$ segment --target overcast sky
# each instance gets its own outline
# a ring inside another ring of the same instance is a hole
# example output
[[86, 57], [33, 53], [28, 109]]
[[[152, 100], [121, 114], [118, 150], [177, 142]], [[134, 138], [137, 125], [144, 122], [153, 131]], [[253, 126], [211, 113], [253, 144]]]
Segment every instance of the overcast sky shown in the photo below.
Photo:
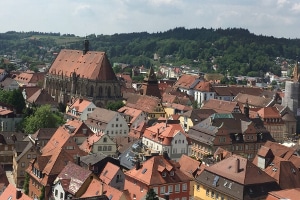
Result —
[[163, 32], [176, 27], [195, 28], [244, 28], [253, 33], [277, 37], [294, 38], [300, 38], [300, 0], [5, 0], [1, 0], [0, 7], [0, 32], [13, 31], [29, 31], [52, 32], [69, 33], [81, 36], [92, 34], [106, 34], [140, 32], [146, 31], [150, 33], [161, 31]]

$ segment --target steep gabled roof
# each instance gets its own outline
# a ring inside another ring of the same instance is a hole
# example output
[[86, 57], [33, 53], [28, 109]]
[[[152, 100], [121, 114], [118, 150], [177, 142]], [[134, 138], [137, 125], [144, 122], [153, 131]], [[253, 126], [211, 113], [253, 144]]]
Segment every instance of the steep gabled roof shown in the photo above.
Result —
[[117, 112], [102, 108], [96, 107], [92, 113], [88, 114], [88, 118], [91, 119], [102, 122], [107, 123], [113, 119], [118, 113]]
[[59, 180], [64, 180], [64, 183], [66, 184], [63, 184], [64, 190], [72, 194], [73, 195], [75, 195], [81, 187], [84, 182], [92, 175], [92, 172], [77, 165], [72, 162], [68, 162], [68, 163], [62, 170], [57, 177], [57, 178], [55, 182]]
[[19, 198], [17, 198], [17, 189], [13, 184], [9, 184], [7, 187], [0, 196], [1, 199], [6, 200], [6, 199], [9, 200], [32, 200], [32, 198], [28, 196], [24, 193], [20, 191], [20, 193], [21, 193]]
[[99, 177], [101, 181], [105, 182], [104, 183], [109, 185], [120, 169], [119, 167], [109, 162], [108, 161], [105, 167]]
[[58, 103], [54, 101], [54, 100], [50, 94], [45, 90], [44, 89], [40, 89], [37, 91], [32, 95], [28, 98], [27, 97], [27, 102], [32, 103], [34, 103], [38, 105], [50, 104], [51, 105], [58, 105]]
[[82, 113], [89, 105], [93, 104], [92, 102], [84, 99], [78, 98], [72, 103], [74, 104], [70, 105], [69, 110], [75, 109], [78, 112]]
[[72, 50], [64, 49], [60, 51], [60, 52], [50, 68], [48, 73], [54, 75], [68, 77], [72, 77], [74, 71], [78, 77], [88, 79], [105, 81], [112, 80], [116, 80], [116, 77], [105, 52], [93, 51], [89, 51], [84, 55], [82, 51], [76, 50]]
[[[198, 75], [195, 75], [183, 74], [177, 81], [174, 85], [173, 87], [176, 88], [182, 88], [189, 89], [194, 85], [196, 85], [200, 80]], [[199, 81], [195, 81], [198, 80], [199, 80]]]
[[[168, 160], [167, 160], [162, 156], [153, 156], [153, 157], [143, 163], [139, 169], [134, 168], [126, 172], [125, 175], [130, 177], [149, 186], [156, 185], [175, 183], [181, 182], [185, 182], [190, 180], [190, 178], [186, 175], [179, 169], [176, 167], [176, 163], [172, 161]], [[172, 176], [169, 174], [164, 177], [162, 176], [162, 172], [164, 172], [171, 173], [169, 172], [174, 171], [174, 175]]]

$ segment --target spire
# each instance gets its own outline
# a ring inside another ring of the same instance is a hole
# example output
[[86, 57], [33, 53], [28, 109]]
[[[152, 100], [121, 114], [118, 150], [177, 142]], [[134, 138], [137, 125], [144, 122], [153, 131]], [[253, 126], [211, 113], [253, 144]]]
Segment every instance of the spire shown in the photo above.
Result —
[[145, 79], [148, 81], [157, 81], [157, 80], [153, 67], [151, 66], [149, 70], [148, 75]]

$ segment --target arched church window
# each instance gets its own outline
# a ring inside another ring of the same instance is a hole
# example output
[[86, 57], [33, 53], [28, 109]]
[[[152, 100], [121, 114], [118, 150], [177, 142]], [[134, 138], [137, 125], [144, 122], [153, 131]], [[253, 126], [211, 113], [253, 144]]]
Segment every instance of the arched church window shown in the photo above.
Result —
[[102, 95], [102, 91], [103, 93], [101, 85], [98, 90], [98, 96], [101, 97]]
[[94, 91], [94, 87], [95, 86], [91, 85], [90, 90], [90, 95], [88, 96], [93, 96]]
[[108, 86], [107, 91], [107, 96], [110, 97], [111, 97], [111, 88], [112, 87]]

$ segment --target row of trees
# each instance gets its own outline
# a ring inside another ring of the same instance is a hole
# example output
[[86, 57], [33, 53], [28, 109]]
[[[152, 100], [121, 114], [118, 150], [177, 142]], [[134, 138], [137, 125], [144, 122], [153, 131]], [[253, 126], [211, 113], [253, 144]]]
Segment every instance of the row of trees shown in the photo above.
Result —
[[[295, 60], [300, 51], [300, 39], [293, 39], [277, 38], [251, 34], [248, 30], [239, 28], [223, 29], [207, 29], [203, 28], [197, 29], [187, 29], [180, 27], [163, 32], [151, 33], [144, 32], [136, 33], [105, 35], [97, 35], [93, 34], [88, 36], [91, 50], [106, 51], [112, 62], [126, 63], [138, 66], [141, 65], [148, 67], [152, 65], [166, 64], [170, 64], [178, 66], [183, 65], [190, 65], [204, 72], [213, 72], [211, 65], [216, 65], [218, 73], [230, 73], [230, 75], [247, 75], [256, 76], [268, 71], [280, 75], [280, 66], [274, 61], [276, 57]], [[4, 54], [8, 52], [15, 52], [18, 57], [22, 57], [27, 56], [36, 60], [43, 60], [47, 58], [55, 59], [54, 58], [50, 49], [54, 49], [58, 51], [62, 48], [68, 48], [82, 50], [83, 46], [83, 39], [78, 41], [70, 39], [76, 37], [71, 34], [66, 35], [70, 38], [62, 43], [62, 36], [50, 32], [47, 37], [42, 37], [38, 39], [27, 39], [31, 36], [37, 34], [37, 32], [29, 32], [25, 33], [17, 32], [0, 33], [0, 54]], [[154, 53], [158, 54], [160, 58], [157, 62], [152, 61]], [[43, 35], [48, 35], [43, 33], [39, 33]]]

